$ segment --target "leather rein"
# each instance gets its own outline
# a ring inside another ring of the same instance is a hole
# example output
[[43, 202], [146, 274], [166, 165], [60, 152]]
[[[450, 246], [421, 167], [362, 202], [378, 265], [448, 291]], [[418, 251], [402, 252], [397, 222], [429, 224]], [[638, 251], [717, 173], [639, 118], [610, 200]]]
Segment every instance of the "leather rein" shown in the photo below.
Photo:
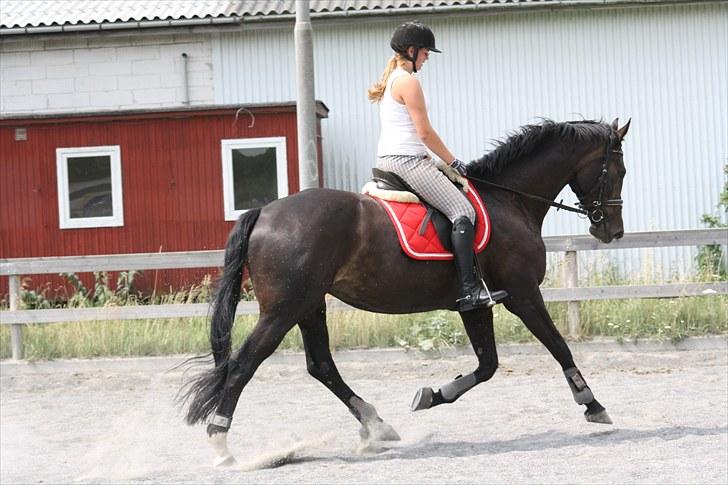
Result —
[[[593, 188], [585, 194], [590, 194], [599, 189], [599, 196], [590, 202], [584, 202], [585, 197], [576, 194], [579, 199], [579, 203], [574, 207], [557, 202], [538, 195], [532, 194], [510, 187], [471, 176], [467, 176], [467, 178], [478, 182], [488, 186], [515, 193], [524, 197], [542, 202], [556, 208], [575, 213], [587, 216], [592, 223], [599, 224], [606, 222], [606, 217], [603, 208], [611, 206], [620, 207], [624, 204], [622, 199], [604, 199], [604, 194], [607, 184], [607, 174], [608, 176], [607, 164], [612, 153], [619, 154], [623, 153], [621, 149], [611, 148], [611, 138], [607, 143], [606, 151], [602, 164], [602, 168], [600, 175]], [[575, 193], [573, 183], [570, 182], [570, 186]]]

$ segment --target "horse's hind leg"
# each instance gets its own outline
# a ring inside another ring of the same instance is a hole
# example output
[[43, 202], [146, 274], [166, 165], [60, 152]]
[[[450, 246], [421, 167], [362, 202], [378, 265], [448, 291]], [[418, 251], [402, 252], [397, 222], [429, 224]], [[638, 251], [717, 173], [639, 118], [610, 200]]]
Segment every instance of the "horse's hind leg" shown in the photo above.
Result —
[[423, 388], [418, 391], [410, 407], [414, 411], [426, 409], [445, 403], [452, 403], [476, 385], [490, 379], [496, 371], [498, 366], [498, 360], [493, 327], [493, 316], [491, 308], [480, 308], [472, 311], [464, 312], [460, 314], [473, 349], [478, 359], [478, 366], [475, 371], [465, 376], [459, 376], [453, 381], [443, 386], [435, 392], [430, 388]]
[[262, 362], [274, 352], [283, 338], [296, 322], [290, 323], [288, 319], [266, 315], [261, 315], [260, 319], [239, 350], [231, 355], [228, 365], [228, 371], [224, 387], [215, 414], [207, 428], [209, 440], [217, 454], [215, 466], [234, 464], [234, 459], [227, 449], [227, 432], [230, 427], [232, 417], [241, 393]]
[[326, 322], [326, 315], [325, 302], [320, 307], [299, 323], [305, 349], [308, 373], [323, 384], [344, 403], [361, 424], [360, 434], [363, 439], [374, 441], [395, 441], [400, 439], [395, 430], [381, 419], [373, 406], [357, 396], [343, 380], [333, 360], [329, 347], [329, 337]]
[[534, 335], [549, 351], [560, 364], [577, 404], [586, 405], [585, 418], [590, 422], [612, 424], [611, 419], [602, 405], [595, 399], [591, 390], [575, 364], [570, 349], [554, 324], [546, 308], [538, 288], [529, 298], [519, 298], [513, 297], [506, 300], [505, 304], [508, 310], [517, 315]]

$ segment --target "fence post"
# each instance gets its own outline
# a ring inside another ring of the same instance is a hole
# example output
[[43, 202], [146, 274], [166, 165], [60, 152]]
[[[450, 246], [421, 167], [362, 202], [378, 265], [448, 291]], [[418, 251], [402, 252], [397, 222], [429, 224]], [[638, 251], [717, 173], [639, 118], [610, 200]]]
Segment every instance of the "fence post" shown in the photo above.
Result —
[[[573, 250], [566, 251], [565, 262], [565, 279], [567, 288], [576, 288], [578, 285], [578, 273], [577, 252]], [[567, 306], [567, 319], [568, 333], [571, 338], [579, 338], [581, 334], [580, 326], [579, 305], [579, 301], [568, 301]]]
[[[16, 360], [20, 360], [23, 358], [22, 335], [23, 324], [11, 324], [11, 336], [12, 358]], [[12, 311], [18, 310], [19, 306], [20, 290], [20, 275], [9, 275], [9, 310]]]

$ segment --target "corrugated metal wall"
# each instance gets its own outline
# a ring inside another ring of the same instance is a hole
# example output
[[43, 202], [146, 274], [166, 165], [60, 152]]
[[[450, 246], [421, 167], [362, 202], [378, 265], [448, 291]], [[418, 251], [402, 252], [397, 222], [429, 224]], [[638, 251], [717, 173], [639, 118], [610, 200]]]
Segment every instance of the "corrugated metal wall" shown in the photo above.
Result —
[[[477, 158], [492, 147], [490, 140], [504, 138], [511, 130], [544, 116], [555, 120], [633, 118], [633, 124], [624, 147], [628, 173], [623, 193], [625, 230], [634, 231], [697, 228], [702, 213], [714, 212], [724, 180], [722, 168], [728, 161], [728, 3], [698, 5], [555, 10], [527, 13], [425, 18], [435, 31], [442, 54], [433, 54], [420, 76], [427, 95], [432, 122], [452, 150], [463, 159]], [[325, 184], [332, 187], [356, 191], [368, 178], [375, 154], [378, 131], [377, 109], [366, 100], [365, 90], [379, 76], [390, 54], [388, 39], [397, 22], [384, 20], [314, 25], [316, 96], [330, 107], [329, 119], [323, 123]], [[292, 24], [285, 29], [250, 30], [239, 34], [222, 34], [213, 41], [214, 78], [217, 103], [247, 103], [295, 99], [295, 65]], [[647, 266], [682, 274], [691, 263], [691, 249], [631, 251], [620, 257], [625, 272], [641, 271]], [[586, 233], [587, 224], [574, 216], [551, 211], [544, 225], [544, 235]], [[576, 199], [566, 188], [564, 201]]]

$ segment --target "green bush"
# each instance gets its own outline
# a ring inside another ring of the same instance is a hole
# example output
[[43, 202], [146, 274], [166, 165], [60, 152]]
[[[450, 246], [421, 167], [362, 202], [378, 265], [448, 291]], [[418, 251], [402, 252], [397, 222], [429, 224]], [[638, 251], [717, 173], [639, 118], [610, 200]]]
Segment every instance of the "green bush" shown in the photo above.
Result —
[[[726, 267], [722, 245], [707, 245], [699, 248], [696, 258], [699, 273], [703, 279], [718, 281], [728, 279], [728, 271]], [[718, 212], [722, 211], [728, 216], [728, 165], [726, 165], [723, 170], [726, 175], [724, 187], [719, 199], [717, 206]], [[728, 224], [722, 222], [719, 216], [714, 214], [702, 214], [701, 222], [711, 228], [727, 228]]]

